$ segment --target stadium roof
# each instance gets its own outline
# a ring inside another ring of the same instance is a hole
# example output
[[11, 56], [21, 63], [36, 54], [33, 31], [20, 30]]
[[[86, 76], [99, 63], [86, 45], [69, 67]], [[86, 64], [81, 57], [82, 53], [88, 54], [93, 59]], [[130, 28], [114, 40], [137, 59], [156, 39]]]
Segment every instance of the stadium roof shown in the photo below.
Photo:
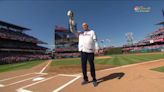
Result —
[[2, 26], [6, 26], [7, 27], [16, 29], [24, 31], [22, 30], [30, 30], [30, 29], [23, 27], [13, 24], [5, 22], [0, 20], [0, 25]]
[[[158, 25], [163, 25], [164, 27], [164, 21], [157, 24]], [[162, 9], [162, 12], [164, 18], [164, 9]]]
[[164, 22], [161, 22], [156, 25], [164, 25]]
[[68, 29], [61, 26], [56, 25], [55, 28], [55, 32], [67, 32], [68, 30]]

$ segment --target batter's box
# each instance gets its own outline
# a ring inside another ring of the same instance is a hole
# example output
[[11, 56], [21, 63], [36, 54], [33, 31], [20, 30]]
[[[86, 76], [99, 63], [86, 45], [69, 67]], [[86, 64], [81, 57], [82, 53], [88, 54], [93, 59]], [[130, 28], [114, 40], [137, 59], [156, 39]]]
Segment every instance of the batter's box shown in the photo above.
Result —
[[40, 81], [27, 85], [18, 89], [17, 92], [58, 92], [75, 81], [80, 78], [80, 75], [72, 75], [58, 74], [58, 75], [50, 77]]
[[5, 85], [2, 87], [5, 87], [17, 84], [30, 80], [36, 77], [43, 76], [45, 75], [42, 74], [30, 73], [28, 74], [20, 75], [13, 77], [0, 80], [0, 85]]

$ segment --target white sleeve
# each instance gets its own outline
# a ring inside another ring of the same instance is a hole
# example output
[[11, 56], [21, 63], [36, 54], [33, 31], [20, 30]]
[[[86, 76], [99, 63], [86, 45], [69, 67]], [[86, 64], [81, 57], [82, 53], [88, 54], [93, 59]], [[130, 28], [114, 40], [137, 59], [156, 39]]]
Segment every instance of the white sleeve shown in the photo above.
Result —
[[93, 37], [92, 35], [93, 39], [93, 40], [97, 40], [97, 38], [95, 32], [93, 30]]
[[97, 37], [94, 31], [93, 32], [93, 39], [95, 43], [95, 49], [98, 50], [99, 49], [99, 45], [97, 41]]
[[93, 40], [95, 41], [95, 49], [98, 50], [100, 49], [98, 44], [97, 40]]

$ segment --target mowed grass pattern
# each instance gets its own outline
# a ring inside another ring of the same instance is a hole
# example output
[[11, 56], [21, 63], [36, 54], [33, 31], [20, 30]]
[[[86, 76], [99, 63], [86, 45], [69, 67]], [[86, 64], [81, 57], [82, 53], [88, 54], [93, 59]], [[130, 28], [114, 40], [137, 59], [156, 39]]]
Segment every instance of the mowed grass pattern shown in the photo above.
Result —
[[164, 54], [145, 54], [143, 55], [116, 55], [112, 56], [113, 58], [107, 62], [109, 63], [107, 64], [110, 64], [118, 66], [124, 65], [137, 63], [149, 61], [160, 59], [164, 58]]
[[[114, 55], [110, 56], [113, 58], [100, 59], [96, 59], [95, 57], [95, 64], [107, 64], [111, 65], [118, 66], [124, 65], [137, 63], [149, 61], [160, 59], [164, 58], [164, 54], [162, 53], [158, 54], [144, 54], [138, 55], [134, 54], [128, 55], [130, 54], [126, 55]], [[73, 59], [62, 59], [52, 60], [55, 62], [52, 62], [51, 66], [66, 65], [74, 65], [81, 64], [80, 58], [77, 58]]]
[[164, 66], [160, 66], [162, 67], [158, 67], [156, 68], [150, 70], [152, 70], [160, 72], [164, 72]]
[[[95, 64], [103, 64], [108, 65], [119, 66], [124, 65], [137, 63], [149, 61], [154, 60], [160, 59], [164, 58], [164, 54], [162, 53], [158, 54], [144, 54], [138, 55], [134, 54], [122, 55], [111, 55], [112, 58], [106, 58], [104, 59], [100, 58], [102, 59], [95, 58]], [[0, 72], [4, 72], [9, 71], [18, 70], [31, 68], [43, 62], [40, 61], [42, 60], [37, 60], [39, 61], [31, 61], [19, 63], [14, 64], [0, 65]], [[80, 58], [71, 58], [67, 59], [57, 59], [53, 60], [53, 63], [52, 61], [51, 66], [55, 66], [55, 67], [59, 66], [70, 65], [80, 65], [81, 63], [81, 62]]]
[[28, 69], [33, 67], [43, 62], [40, 61], [42, 60], [37, 60], [35, 61], [30, 61], [19, 63], [12, 64], [0, 65], [0, 72], [12, 71], [15, 70]]

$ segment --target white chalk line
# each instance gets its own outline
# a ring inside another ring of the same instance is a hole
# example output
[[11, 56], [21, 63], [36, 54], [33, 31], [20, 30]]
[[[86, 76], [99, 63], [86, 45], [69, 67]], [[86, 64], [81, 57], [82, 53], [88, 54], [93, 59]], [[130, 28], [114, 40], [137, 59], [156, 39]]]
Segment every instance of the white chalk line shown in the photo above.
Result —
[[[122, 68], [134, 66], [143, 64], [156, 62], [160, 60], [162, 59], [160, 59], [158, 60], [149, 61], [145, 62], [139, 63], [127, 65], [122, 66], [113, 68], [106, 69], [97, 71], [97, 72], [101, 72], [105, 71], [114, 70]], [[77, 76], [75, 79], [72, 80], [58, 88], [53, 91], [54, 92], [58, 92], [63, 89], [67, 86], [69, 85], [81, 77], [82, 76], [78, 76], [78, 75], [83, 73], [79, 73], [80, 74], [73, 75], [68, 75], [62, 74], [60, 75], [67, 76]], [[86, 72], [89, 73], [91, 72]]]
[[159, 59], [157, 60], [147, 61], [145, 62], [132, 64], [126, 65], [121, 66], [107, 69], [97, 71], [97, 72], [101, 72], [105, 71], [114, 70], [122, 68], [130, 67], [144, 64], [158, 62], [156, 61], [164, 60], [164, 59]]
[[58, 74], [58, 75], [51, 77], [48, 78], [34, 83], [27, 85], [17, 89], [17, 92], [33, 92], [29, 90], [24, 89], [30, 87], [43, 82], [51, 79], [57, 77], [61, 76], [70, 77], [76, 77], [74, 79], [61, 86], [53, 91], [54, 92], [59, 92], [55, 90], [61, 90], [75, 81], [81, 77], [80, 75], [74, 75], [62, 74]]
[[[52, 91], [55, 92], [59, 92], [60, 91], [74, 82], [80, 78], [82, 76], [78, 75], [80, 76], [76, 76], [76, 78], [75, 78], [71, 80], [65, 84], [54, 90]], [[75, 77], [75, 76], [74, 76], [74, 77]]]
[[[24, 92], [20, 90], [27, 90], [24, 88], [31, 87], [32, 86], [40, 83], [51, 79], [59, 76], [57, 75], [55, 76], [53, 76], [40, 81], [27, 85], [17, 89], [17, 92]], [[28, 89], [27, 91], [29, 91]], [[30, 92], [32, 92], [31, 90]]]
[[17, 76], [4, 79], [0, 80], [0, 82], [9, 80], [14, 79], [20, 77], [21, 77], [25, 76], [30, 75], [35, 73], [27, 73], [29, 74], [25, 74]]
[[[147, 61], [139, 63], [132, 64], [124, 65], [116, 67], [105, 69], [96, 71], [96, 72], [100, 72], [107, 71], [114, 70], [118, 69], [123, 68], [134, 66], [141, 65], [143, 64], [156, 62], [162, 60], [164, 60], [164, 59], [159, 59], [157, 60]], [[74, 74], [77, 75], [82, 75], [82, 73], [76, 73], [78, 74]], [[89, 73], [90, 73], [90, 71], [86, 72]]]
[[[67, 86], [69, 85], [81, 77], [82, 76], [77, 76], [80, 74], [80, 75], [83, 73], [81, 73], [73, 75], [60, 74], [56, 76], [66, 76], [70, 77], [68, 76], [73, 77], [77, 77], [72, 80], [68, 82], [62, 86], [54, 90], [53, 92], [57, 92], [63, 89]], [[125, 65], [113, 68], [106, 69], [97, 71], [96, 72], [108, 71], [109, 70], [114, 70], [122, 68], [134, 66], [143, 64], [156, 62], [160, 60], [163, 60], [164, 59], [159, 59], [159, 60], [147, 61], [148, 62], [137, 63], [135, 64]], [[34, 84], [28, 85], [18, 89], [18, 90], [21, 89], [28, 88], [26, 87], [32, 86], [36, 84], [40, 83], [53, 78], [54, 77], [49, 77], [51, 78], [48, 78], [44, 80], [37, 82]], [[37, 74], [42, 74], [42, 73], [50, 63], [50, 62], [41, 70], [41, 72]], [[33, 91], [29, 91], [27, 92], [31, 92]], [[89, 73], [88, 71], [87, 73]], [[19, 90], [18, 92], [20, 92]]]
[[0, 80], [0, 82], [11, 80], [17, 78], [26, 76], [34, 74], [41, 74], [38, 76], [32, 77], [22, 80], [9, 84], [6, 85], [0, 84], [0, 87], [4, 87], [9, 86], [23, 82], [31, 79], [37, 77], [49, 74], [47, 73], [43, 73], [44, 71], [48, 66], [51, 62], [50, 60], [46, 65], [44, 68], [43, 66], [43, 68], [40, 72], [36, 72], [25, 74], [20, 75], [8, 78]]
[[13, 85], [26, 81], [30, 80], [37, 77], [43, 76], [45, 75], [38, 75], [40, 76], [36, 76], [25, 79], [12, 83], [5, 85], [5, 87]]
[[38, 73], [43, 73], [44, 71], [49, 65], [52, 61], [48, 61], [48, 62], [45, 67], [43, 67], [41, 71]]
[[[32, 73], [31, 73], [20, 75], [17, 76], [4, 79], [1, 79], [0, 82], [13, 79], [20, 77], [21, 77], [29, 75], [34, 74], [34, 72]], [[49, 61], [47, 65], [38, 73], [36, 72], [35, 74], [49, 74], [47, 73], [43, 73], [43, 71], [47, 68], [51, 61]]]
[[[103, 72], [103, 71], [116, 70], [116, 69], [120, 69], [120, 68], [132, 67], [132, 66], [141, 65], [141, 64], [153, 63], [153, 62], [156, 62], [164, 59], [154, 60], [153, 61], [147, 61], [148, 62], [136, 63], [136, 64], [124, 65], [125, 66], [115, 67], [115, 68], [109, 68], [109, 69], [100, 70], [96, 72]], [[68, 82], [68, 83], [65, 84], [64, 85], [54, 90], [53, 92], [59, 92], [60, 90], [64, 89], [66, 86], [70, 85], [72, 83], [78, 79], [82, 76], [77, 77], [76, 78]], [[64, 76], [70, 76], [70, 75], [66, 75], [64, 74]], [[76, 75], [82, 74], [82, 73], [76, 74]], [[90, 73], [90, 72], [87, 72], [87, 73]], [[73, 76], [75, 76], [73, 75]], [[72, 75], [71, 75], [72, 76]]]
[[72, 77], [76, 77], [81, 75], [75, 75], [63, 74], [57, 74], [60, 76]]
[[36, 72], [35, 74], [43, 75], [47, 75], [49, 73], [40, 73]]

